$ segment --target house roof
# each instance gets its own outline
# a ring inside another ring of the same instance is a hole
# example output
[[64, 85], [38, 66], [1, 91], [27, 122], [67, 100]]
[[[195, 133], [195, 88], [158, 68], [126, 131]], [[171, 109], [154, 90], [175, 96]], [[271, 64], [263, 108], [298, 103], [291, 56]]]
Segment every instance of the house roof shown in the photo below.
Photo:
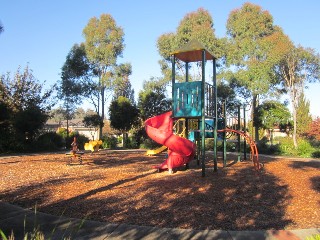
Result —
[[205, 59], [208, 60], [212, 60], [216, 58], [198, 41], [196, 40], [192, 40], [190, 41], [181, 47], [176, 50], [176, 51], [172, 53], [177, 58], [185, 62], [193, 62], [202, 61], [202, 55], [203, 49], [205, 52]]

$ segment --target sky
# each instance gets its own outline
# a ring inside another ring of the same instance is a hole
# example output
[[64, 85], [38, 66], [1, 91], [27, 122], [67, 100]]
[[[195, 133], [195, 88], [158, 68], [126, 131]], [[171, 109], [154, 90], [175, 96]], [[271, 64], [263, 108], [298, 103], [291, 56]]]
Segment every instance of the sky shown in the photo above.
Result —
[[[160, 58], [156, 45], [158, 37], [164, 33], [175, 32], [180, 22], [186, 14], [193, 12], [200, 8], [208, 10], [213, 19], [216, 37], [224, 37], [226, 32], [226, 22], [231, 11], [240, 7], [247, 1], [258, 5], [270, 12], [274, 19], [274, 24], [280, 26], [295, 44], [315, 49], [318, 54], [320, 50], [320, 33], [319, 29], [320, 15], [320, 0], [293, 1], [289, 0], [253, 0], [249, 1], [235, 0], [163, 0], [159, 1], [141, 0], [39, 0], [0, 0], [0, 21], [5, 29], [0, 36], [0, 74], [13, 73], [17, 70], [19, 66], [23, 69], [27, 66], [33, 71], [33, 75], [41, 82], [45, 83], [45, 88], [49, 88], [60, 79], [61, 69], [72, 46], [84, 42], [82, 31], [92, 17], [99, 17], [103, 14], [111, 14], [118, 26], [123, 27], [125, 48], [119, 62], [131, 62], [133, 74], [129, 77], [136, 94], [142, 89], [143, 80], [161, 76], [158, 62]], [[313, 117], [320, 116], [320, 108], [318, 104], [320, 100], [320, 83], [312, 84], [305, 91], [306, 98], [310, 101], [310, 111]]]

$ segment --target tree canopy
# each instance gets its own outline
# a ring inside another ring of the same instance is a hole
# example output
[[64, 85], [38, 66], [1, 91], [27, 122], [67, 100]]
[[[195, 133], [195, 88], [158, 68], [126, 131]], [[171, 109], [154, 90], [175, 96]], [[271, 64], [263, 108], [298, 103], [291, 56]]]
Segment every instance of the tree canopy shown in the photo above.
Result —
[[[91, 18], [86, 26], [83, 30], [83, 34], [85, 38], [85, 42], [84, 42], [86, 54], [90, 62], [92, 62], [96, 67], [97, 75], [99, 80], [98, 85], [100, 90], [101, 100], [101, 116], [104, 120], [105, 94], [105, 90], [112, 88], [112, 79], [113, 71], [117, 61], [117, 57], [121, 56], [124, 48], [124, 33], [122, 28], [118, 26], [113, 18], [110, 14], [102, 14], [99, 19], [95, 17]], [[102, 131], [102, 127], [101, 125], [99, 135], [101, 139]]]

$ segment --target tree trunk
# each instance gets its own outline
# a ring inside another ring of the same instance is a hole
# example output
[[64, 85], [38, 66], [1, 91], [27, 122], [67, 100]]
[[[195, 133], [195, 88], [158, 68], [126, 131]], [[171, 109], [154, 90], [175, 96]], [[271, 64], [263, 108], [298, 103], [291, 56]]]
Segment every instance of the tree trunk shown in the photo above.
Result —
[[122, 144], [124, 149], [125, 148], [127, 147], [127, 132], [124, 131], [122, 134], [123, 134], [123, 141], [122, 139], [123, 143], [124, 144]]
[[293, 139], [293, 143], [296, 150], [298, 146], [297, 139], [297, 115], [296, 104], [295, 106], [294, 102], [292, 102], [293, 108], [292, 106], [293, 110], [293, 137], [292, 135]]
[[256, 94], [253, 95], [252, 106], [252, 115], [254, 131], [254, 140], [257, 141], [259, 140], [259, 128], [257, 127], [256, 120], [255, 116], [257, 115], [258, 99], [258, 95]]
[[104, 100], [105, 88], [106, 87], [102, 86], [101, 91], [101, 113], [102, 121], [100, 125], [99, 131], [99, 135], [98, 137], [100, 141], [102, 137], [103, 122], [104, 118], [104, 109], [105, 105]]

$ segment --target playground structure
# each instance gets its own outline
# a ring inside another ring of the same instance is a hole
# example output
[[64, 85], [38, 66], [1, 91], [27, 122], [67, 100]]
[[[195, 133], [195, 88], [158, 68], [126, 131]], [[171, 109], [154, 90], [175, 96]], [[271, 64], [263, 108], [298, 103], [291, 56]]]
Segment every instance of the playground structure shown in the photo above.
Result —
[[[168, 158], [160, 165], [156, 167], [159, 169], [168, 169], [171, 173], [173, 168], [184, 165], [188, 168], [188, 164], [196, 155], [199, 163], [201, 159], [202, 176], [205, 177], [205, 137], [213, 138], [213, 153], [214, 171], [217, 171], [217, 142], [219, 137], [223, 140], [224, 146], [223, 162], [226, 167], [226, 150], [225, 150], [227, 135], [238, 135], [238, 152], [240, 157], [240, 137], [243, 137], [245, 143], [250, 145], [251, 155], [255, 170], [261, 170], [261, 165], [258, 159], [258, 153], [257, 148], [254, 142], [245, 131], [245, 119], [242, 131], [240, 125], [240, 106], [238, 110], [238, 119], [235, 124], [228, 124], [227, 121], [226, 111], [221, 112], [218, 119], [217, 87], [216, 80], [216, 58], [197, 41], [192, 40], [180, 48], [172, 54], [172, 111], [148, 119], [145, 123], [146, 131], [149, 137], [155, 141], [163, 145], [168, 147]], [[201, 63], [201, 81], [189, 81], [189, 64], [194, 62]], [[173, 133], [173, 121], [177, 119], [184, 119], [184, 138]], [[176, 62], [185, 64], [185, 82], [176, 82]], [[207, 61], [212, 61], [212, 83], [206, 82], [205, 70]], [[244, 150], [244, 155], [246, 159], [246, 151]], [[237, 129], [233, 128], [236, 124]]]

